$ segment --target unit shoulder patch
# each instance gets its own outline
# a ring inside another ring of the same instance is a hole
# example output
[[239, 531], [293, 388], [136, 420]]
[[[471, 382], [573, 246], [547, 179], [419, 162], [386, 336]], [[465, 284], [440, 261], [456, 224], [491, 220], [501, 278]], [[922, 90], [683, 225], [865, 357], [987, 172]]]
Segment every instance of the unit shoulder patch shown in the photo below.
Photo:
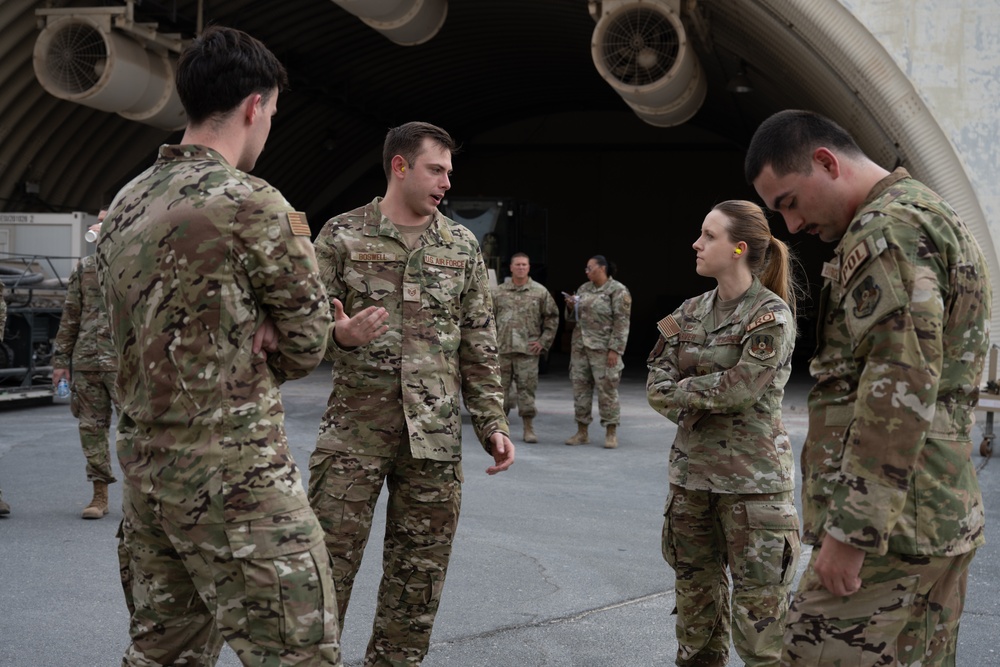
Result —
[[680, 333], [680, 328], [672, 314], [660, 320], [657, 324], [657, 328], [664, 338], [669, 338]]
[[774, 348], [774, 339], [772, 335], [762, 333], [751, 336], [747, 350], [749, 354], [755, 358], [763, 361], [771, 358], [775, 356], [776, 352]]

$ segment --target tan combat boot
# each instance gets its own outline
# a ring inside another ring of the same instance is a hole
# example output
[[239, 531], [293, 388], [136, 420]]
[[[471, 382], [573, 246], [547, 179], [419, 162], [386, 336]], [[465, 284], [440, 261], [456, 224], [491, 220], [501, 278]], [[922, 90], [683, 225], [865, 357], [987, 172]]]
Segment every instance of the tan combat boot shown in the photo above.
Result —
[[537, 443], [538, 439], [533, 429], [532, 417], [525, 417], [523, 420], [523, 441], [526, 443]]
[[6, 516], [10, 514], [11, 509], [9, 505], [4, 501], [0, 498], [0, 516]]
[[617, 448], [618, 444], [617, 435], [616, 433], [617, 425], [609, 424], [606, 428], [606, 434], [604, 448], [612, 449]]
[[82, 511], [82, 519], [99, 519], [109, 513], [108, 502], [108, 487], [106, 482], [96, 480], [93, 482], [94, 488], [94, 493], [93, 498], [88, 506]]
[[587, 424], [577, 423], [578, 429], [577, 433], [565, 441], [565, 445], [580, 445], [589, 443], [588, 426]]

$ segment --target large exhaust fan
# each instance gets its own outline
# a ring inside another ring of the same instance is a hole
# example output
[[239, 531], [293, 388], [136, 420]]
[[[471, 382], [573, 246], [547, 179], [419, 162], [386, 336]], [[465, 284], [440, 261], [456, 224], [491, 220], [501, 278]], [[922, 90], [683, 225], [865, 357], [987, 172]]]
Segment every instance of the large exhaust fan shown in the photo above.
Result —
[[186, 125], [186, 115], [176, 91], [174, 80], [175, 57], [170, 50], [180, 50], [182, 43], [178, 36], [157, 34], [152, 24], [137, 24], [131, 21], [131, 2], [128, 7], [45, 9], [36, 12], [45, 22], [35, 44], [33, 62], [36, 77], [44, 89], [55, 97], [104, 111], [117, 113], [126, 118], [166, 130], [180, 130]]
[[689, 42], [679, 14], [679, 0], [606, 0], [589, 3], [590, 12], [597, 22], [592, 38], [592, 55], [596, 69], [642, 120], [654, 126], [665, 127], [683, 124], [696, 113], [704, 101], [707, 91], [705, 75]]
[[397, 44], [407, 46], [422, 44], [435, 36], [443, 25], [447, 14], [447, 0], [332, 0], [335, 4], [359, 18], [366, 24]]

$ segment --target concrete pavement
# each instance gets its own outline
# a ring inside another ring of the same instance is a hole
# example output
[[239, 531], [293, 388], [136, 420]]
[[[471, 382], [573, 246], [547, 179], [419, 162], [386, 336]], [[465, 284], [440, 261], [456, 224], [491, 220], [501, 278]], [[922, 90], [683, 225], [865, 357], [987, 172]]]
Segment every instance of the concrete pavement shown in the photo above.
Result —
[[[592, 426], [590, 446], [566, 447], [562, 442], [575, 431], [571, 392], [564, 366], [555, 361], [541, 378], [535, 427], [541, 442], [532, 446], [519, 441], [520, 419], [511, 415], [518, 460], [509, 472], [490, 478], [483, 472], [489, 461], [466, 424], [463, 511], [451, 566], [425, 667], [641, 667], [674, 664], [673, 575], [660, 556], [660, 532], [667, 487], [667, 452], [676, 429], [646, 405], [642, 363], [630, 362], [622, 388], [622, 420], [618, 450], [603, 450], [603, 431]], [[73, 417], [65, 403], [0, 411], [0, 487], [14, 511], [0, 522], [0, 665], [12, 667], [117, 666], [127, 642], [127, 614], [119, 587], [114, 535], [120, 516], [120, 484], [111, 485], [112, 514], [96, 522], [78, 518], [90, 495]], [[995, 573], [996, 540], [991, 540], [974, 560], [959, 646], [958, 665], [1000, 665], [993, 641], [1000, 626], [1000, 580]], [[345, 665], [360, 665], [370, 631], [380, 570], [384, 493], [366, 558], [358, 577], [342, 638]], [[283, 388], [289, 439], [296, 462], [306, 466], [330, 386], [327, 366]], [[784, 417], [797, 451], [806, 435], [805, 394], [809, 379], [795, 379], [786, 394]], [[1000, 511], [1000, 461], [989, 463], [980, 475], [990, 522]], [[218, 664], [240, 665], [227, 648]], [[981, 431], [976, 427], [976, 461]], [[730, 665], [742, 664], [734, 654]]]

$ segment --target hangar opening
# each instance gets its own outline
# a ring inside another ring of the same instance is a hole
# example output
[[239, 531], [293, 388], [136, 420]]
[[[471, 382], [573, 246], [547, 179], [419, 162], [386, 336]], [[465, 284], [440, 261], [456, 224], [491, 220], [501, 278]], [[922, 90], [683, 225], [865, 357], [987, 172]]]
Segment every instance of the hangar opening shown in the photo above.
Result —
[[[544, 257], [532, 258], [554, 295], [580, 286], [588, 257], [600, 253], [614, 261], [635, 299], [627, 365], [639, 369], [655, 339], [655, 322], [680, 302], [712, 285], [695, 274], [691, 244], [709, 207], [724, 199], [757, 197], [742, 177], [743, 152], [758, 122], [781, 108], [810, 108], [832, 117], [854, 134], [866, 152], [888, 169], [901, 164], [941, 193], [962, 215], [982, 245], [996, 276], [1000, 268], [983, 212], [959, 158], [911, 83], [876, 40], [840, 2], [815, 3], [808, 0], [546, 0], [379, 0], [371, 2], [290, 0], [277, 5], [246, 0], [109, 2], [9, 0], [0, 6], [2, 66], [0, 70], [0, 206], [6, 211], [97, 211], [126, 181], [153, 161], [158, 144], [179, 140], [177, 110], [169, 75], [180, 43], [211, 22], [242, 28], [267, 43], [289, 69], [292, 87], [282, 95], [268, 145], [254, 172], [279, 188], [294, 206], [306, 212], [315, 233], [328, 217], [364, 203], [385, 190], [379, 154], [386, 128], [413, 119], [443, 125], [464, 145], [455, 162], [452, 197], [499, 202], [544, 221], [544, 242], [531, 238]], [[93, 57], [88, 76], [105, 88], [59, 92], [49, 76], [59, 21], [91, 36], [104, 51]], [[777, 218], [773, 230], [796, 250], [815, 292], [820, 264], [833, 250], [813, 238], [789, 237]], [[811, 353], [811, 304], [803, 304], [798, 358]]]

